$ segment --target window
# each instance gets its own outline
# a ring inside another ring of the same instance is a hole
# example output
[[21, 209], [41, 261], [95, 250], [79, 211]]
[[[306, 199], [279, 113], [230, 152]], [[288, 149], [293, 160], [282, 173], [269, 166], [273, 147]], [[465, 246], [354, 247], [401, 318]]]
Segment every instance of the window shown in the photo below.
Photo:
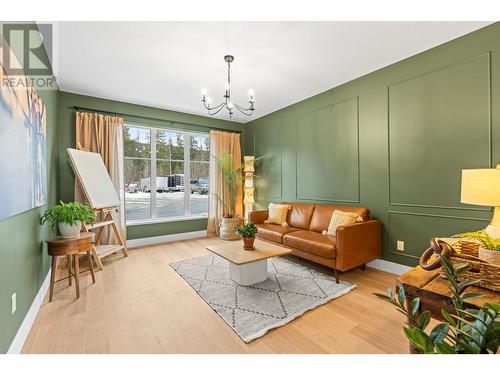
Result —
[[124, 146], [125, 160], [124, 165], [126, 218], [128, 223], [161, 220], [173, 220], [180, 218], [194, 216], [206, 216], [208, 211], [209, 153], [210, 138], [205, 134], [184, 132], [179, 130], [150, 128], [138, 126], [124, 125]]

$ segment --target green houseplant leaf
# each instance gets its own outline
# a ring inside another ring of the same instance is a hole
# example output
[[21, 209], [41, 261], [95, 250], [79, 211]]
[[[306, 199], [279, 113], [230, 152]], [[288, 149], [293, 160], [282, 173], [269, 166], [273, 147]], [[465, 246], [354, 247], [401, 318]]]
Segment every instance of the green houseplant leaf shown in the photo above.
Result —
[[427, 327], [430, 321], [431, 315], [432, 314], [428, 311], [425, 311], [421, 313], [418, 319], [418, 327], [423, 330]]
[[412, 300], [410, 304], [409, 309], [410, 314], [414, 317], [417, 315], [419, 307], [420, 307], [420, 299], [418, 298], [416, 298]]
[[434, 344], [441, 343], [442, 343], [448, 334], [449, 330], [449, 325], [446, 323], [440, 323], [433, 328], [429, 335], [430, 339], [432, 340]]

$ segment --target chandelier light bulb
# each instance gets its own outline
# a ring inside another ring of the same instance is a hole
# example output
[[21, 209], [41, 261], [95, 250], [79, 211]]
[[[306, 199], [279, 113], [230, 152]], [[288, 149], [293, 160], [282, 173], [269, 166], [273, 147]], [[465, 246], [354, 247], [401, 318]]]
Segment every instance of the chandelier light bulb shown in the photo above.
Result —
[[207, 103], [207, 104], [211, 104], [212, 103], [212, 99], [209, 97], [206, 99]]
[[229, 101], [227, 105], [228, 108], [230, 109], [234, 108], [234, 105], [232, 101]]
[[255, 95], [255, 93], [253, 89], [250, 89], [248, 93], [250, 97], [254, 97]]
[[207, 94], [207, 90], [206, 89], [202, 89], [201, 92], [202, 96], [206, 96]]

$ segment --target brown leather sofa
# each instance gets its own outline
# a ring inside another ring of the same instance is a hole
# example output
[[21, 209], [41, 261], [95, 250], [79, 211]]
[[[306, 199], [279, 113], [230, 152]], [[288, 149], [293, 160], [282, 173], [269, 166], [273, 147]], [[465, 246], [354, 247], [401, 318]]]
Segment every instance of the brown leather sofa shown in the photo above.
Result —
[[[288, 227], [263, 222], [268, 218], [268, 210], [254, 211], [249, 214], [249, 221], [255, 224], [258, 228], [257, 237], [264, 240], [279, 243], [293, 250], [294, 255], [329, 267], [334, 269], [336, 281], [339, 282], [339, 273], [358, 267], [365, 268], [366, 263], [381, 256], [381, 221], [370, 219], [370, 213], [368, 209], [359, 207], [320, 205], [282, 202], [291, 206], [287, 218]], [[323, 235], [322, 232], [327, 229], [334, 210], [357, 213], [363, 218], [363, 222], [337, 227], [336, 236]]]

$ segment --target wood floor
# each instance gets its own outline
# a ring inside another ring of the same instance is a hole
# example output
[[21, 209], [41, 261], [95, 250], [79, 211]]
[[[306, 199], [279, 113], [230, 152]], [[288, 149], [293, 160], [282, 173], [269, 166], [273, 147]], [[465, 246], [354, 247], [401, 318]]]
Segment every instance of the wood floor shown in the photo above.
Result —
[[178, 242], [130, 250], [128, 259], [115, 254], [105, 259], [104, 270], [96, 274], [96, 284], [91, 284], [90, 275], [82, 275], [80, 300], [75, 300], [74, 287], [69, 288], [63, 281], [56, 286], [53, 302], [43, 304], [24, 346], [23, 353], [407, 353], [407, 342], [402, 332], [403, 318], [393, 307], [373, 296], [373, 292], [383, 292], [395, 283], [395, 275], [368, 268], [364, 271], [354, 270], [342, 275], [344, 280], [357, 284], [357, 288], [350, 293], [308, 312], [286, 325], [271, 331], [261, 338], [246, 345], [226, 324], [168, 264], [172, 262], [204, 255], [208, 253], [205, 246], [223, 241], [213, 237]]

